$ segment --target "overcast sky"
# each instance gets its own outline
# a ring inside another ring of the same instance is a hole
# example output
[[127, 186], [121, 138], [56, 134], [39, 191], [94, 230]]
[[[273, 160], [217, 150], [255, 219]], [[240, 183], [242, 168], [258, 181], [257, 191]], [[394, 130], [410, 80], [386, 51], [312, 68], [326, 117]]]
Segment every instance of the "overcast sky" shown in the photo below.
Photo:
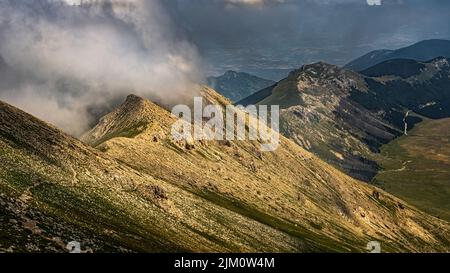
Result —
[[[207, 70], [240, 69], [255, 67], [277, 68], [297, 66], [304, 63], [322, 60], [338, 64], [344, 64], [350, 60], [370, 50], [383, 48], [394, 49], [425, 39], [436, 38], [450, 39], [450, 0], [382, 0], [380, 5], [369, 5], [367, 0], [164, 0], [164, 4], [180, 29], [180, 35], [184, 35], [196, 45], [209, 66]], [[380, 0], [368, 0], [375, 3]]]

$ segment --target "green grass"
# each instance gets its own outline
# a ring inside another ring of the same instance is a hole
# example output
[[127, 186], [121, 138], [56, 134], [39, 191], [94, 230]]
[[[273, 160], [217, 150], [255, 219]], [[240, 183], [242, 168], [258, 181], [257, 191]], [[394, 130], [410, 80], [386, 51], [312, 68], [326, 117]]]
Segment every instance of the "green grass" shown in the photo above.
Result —
[[381, 154], [377, 156], [377, 160], [383, 169], [374, 179], [374, 183], [389, 192], [403, 199], [424, 211], [445, 220], [450, 221], [450, 119], [444, 119], [442, 120], [427, 120], [417, 125], [414, 129], [410, 131], [408, 136], [403, 136], [382, 147]]
[[[316, 252], [359, 252], [364, 244], [355, 238], [355, 241], [346, 241], [348, 242], [339, 241], [319, 235], [314, 232], [314, 229], [319, 230], [324, 228], [317, 224], [311, 225], [311, 229], [307, 229], [288, 220], [275, 217], [256, 209], [241, 202], [230, 199], [224, 198], [212, 192], [207, 192], [205, 191], [200, 194], [203, 198], [223, 207], [257, 221], [287, 234], [297, 239], [304, 249], [300, 248], [299, 251]], [[342, 232], [346, 232], [343, 229]]]
[[[163, 250], [170, 251], [179, 250], [175, 246], [171, 246], [167, 243], [160, 242], [160, 231], [155, 230], [151, 227], [141, 224], [136, 224], [136, 221], [130, 216], [128, 211], [118, 204], [110, 201], [115, 197], [106, 198], [99, 195], [83, 192], [75, 188], [62, 187], [53, 183], [45, 183], [33, 189], [33, 195], [48, 206], [40, 209], [49, 211], [59, 219], [63, 219], [75, 226], [79, 227], [86, 232], [94, 234], [103, 234], [105, 227], [115, 231], [117, 235], [108, 237], [108, 242], [114, 245], [123, 243], [135, 250], [147, 252], [157, 252]], [[70, 216], [66, 213], [70, 210]], [[109, 193], [103, 192], [106, 196]]]

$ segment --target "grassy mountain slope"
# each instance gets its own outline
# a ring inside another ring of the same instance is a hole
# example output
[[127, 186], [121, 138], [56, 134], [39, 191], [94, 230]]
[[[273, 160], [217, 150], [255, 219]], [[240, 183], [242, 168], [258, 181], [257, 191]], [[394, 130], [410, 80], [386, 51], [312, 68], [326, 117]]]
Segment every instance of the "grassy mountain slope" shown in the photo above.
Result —
[[23, 252], [63, 252], [67, 243], [74, 240], [79, 241], [84, 251], [103, 252], [119, 252], [138, 251], [142, 252], [203, 251], [237, 252], [256, 251], [294, 251], [303, 250], [296, 238], [230, 210], [148, 174], [139, 172], [95, 149], [89, 147], [49, 125], [0, 101], [0, 204], [0, 251]]
[[254, 93], [275, 83], [274, 81], [264, 79], [247, 73], [231, 71], [227, 71], [224, 75], [217, 77], [209, 77], [207, 80], [209, 86], [217, 91], [232, 101], [238, 101], [253, 94]]
[[246, 102], [258, 104], [280, 105], [282, 111], [280, 116], [281, 122], [281, 133], [324, 160], [345, 171], [354, 177], [368, 181], [378, 172], [377, 164], [368, 159], [373, 150], [395, 137], [399, 132], [393, 125], [386, 121], [377, 113], [366, 109], [362, 103], [357, 102], [352, 99], [352, 93], [356, 91], [364, 94], [368, 92], [368, 88], [364, 76], [348, 70], [341, 69], [336, 66], [323, 63], [318, 63], [304, 66], [292, 72], [289, 77], [281, 81], [269, 92], [265, 91], [267, 96], [263, 98], [255, 96], [250, 97]]
[[386, 190], [404, 199], [425, 211], [448, 221], [450, 221], [450, 204], [448, 201], [450, 194], [450, 119], [443, 119], [439, 120], [427, 120], [419, 124], [405, 136], [401, 137], [382, 147], [381, 154], [378, 159], [383, 169], [375, 178], [375, 183]]
[[[169, 182], [173, 186], [182, 189], [207, 200], [212, 204], [222, 207], [272, 228], [292, 239], [299, 251], [364, 251], [367, 243], [372, 240], [381, 240], [385, 251], [447, 251], [449, 246], [448, 238], [449, 228], [448, 223], [433, 218], [419, 211], [400, 200], [376, 188], [359, 182], [343, 174], [285, 138], [281, 138], [281, 147], [273, 153], [260, 153], [260, 141], [198, 141], [194, 142], [176, 141], [171, 137], [170, 128], [175, 119], [167, 111], [147, 100], [131, 96], [123, 105], [103, 118], [99, 124], [85, 135], [83, 139], [108, 155], [141, 173], [149, 174], [156, 179]], [[205, 87], [203, 94], [209, 102], [224, 104], [229, 103], [212, 90]], [[143, 128], [136, 133], [135, 129], [129, 132], [126, 128]]]

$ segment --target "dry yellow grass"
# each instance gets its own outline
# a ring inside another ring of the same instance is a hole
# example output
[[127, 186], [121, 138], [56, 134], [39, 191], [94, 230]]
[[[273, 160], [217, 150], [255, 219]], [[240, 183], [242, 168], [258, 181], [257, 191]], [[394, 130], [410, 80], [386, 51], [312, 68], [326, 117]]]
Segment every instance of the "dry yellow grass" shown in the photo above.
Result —
[[[84, 137], [87, 142], [93, 144], [100, 150], [140, 172], [145, 173], [191, 193], [214, 204], [235, 212], [272, 228], [295, 239], [301, 246], [297, 251], [364, 251], [367, 243], [373, 240], [381, 241], [385, 251], [449, 251], [449, 224], [421, 212], [402, 201], [378, 189], [351, 178], [315, 157], [286, 138], [281, 137], [280, 149], [270, 153], [260, 153], [258, 141], [234, 141], [230, 143], [221, 141], [197, 142], [193, 148], [173, 139], [170, 133], [170, 126], [176, 120], [167, 111], [147, 100], [129, 97], [128, 102], [104, 118], [102, 122]], [[212, 90], [206, 88], [202, 92], [209, 102], [229, 103]], [[133, 128], [144, 120], [145, 127], [129, 136], [120, 128]], [[219, 224], [211, 220], [209, 229]], [[209, 232], [207, 227], [202, 232]]]

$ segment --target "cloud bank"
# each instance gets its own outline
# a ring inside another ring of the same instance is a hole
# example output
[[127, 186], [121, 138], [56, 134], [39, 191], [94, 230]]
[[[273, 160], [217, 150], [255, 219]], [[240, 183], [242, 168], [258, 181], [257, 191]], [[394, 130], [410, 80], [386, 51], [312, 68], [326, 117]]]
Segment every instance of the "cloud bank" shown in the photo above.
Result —
[[174, 104], [195, 94], [197, 87], [195, 83], [200, 82], [199, 64], [196, 49], [190, 43], [176, 35], [176, 29], [158, 1], [130, 0], [123, 1], [75, 0], [0, 0], [0, 55], [3, 60], [0, 64], [1, 75], [0, 98], [53, 124], [74, 135], [82, 134], [101, 112], [109, 109], [130, 93], [148, 97], [163, 104]]

